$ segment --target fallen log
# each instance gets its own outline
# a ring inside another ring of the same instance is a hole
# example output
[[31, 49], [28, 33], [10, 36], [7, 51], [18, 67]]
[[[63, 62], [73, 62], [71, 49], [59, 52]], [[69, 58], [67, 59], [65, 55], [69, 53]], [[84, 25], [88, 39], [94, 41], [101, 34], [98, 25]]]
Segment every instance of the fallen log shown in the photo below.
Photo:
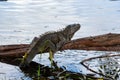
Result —
[[95, 36], [91, 37], [93, 36], [90, 37], [82, 38], [70, 41], [71, 42], [66, 43], [66, 45], [64, 45], [62, 49], [64, 50], [65, 49], [77, 49], [86, 50], [90, 50], [105, 51], [120, 51], [120, 34], [116, 34], [111, 33], [107, 34]]
[[[107, 34], [90, 37], [87, 37], [74, 40], [71, 41], [65, 44], [61, 49], [62, 50], [70, 49], [85, 50], [90, 50], [105, 51], [120, 51], [120, 34], [116, 34], [111, 33]], [[0, 48], [0, 57], [2, 58], [6, 57], [9, 58], [7, 57], [17, 58], [15, 57], [19, 58], [23, 56], [24, 54], [28, 49], [30, 45], [28, 44], [14, 44], [10, 45], [1, 45]]]

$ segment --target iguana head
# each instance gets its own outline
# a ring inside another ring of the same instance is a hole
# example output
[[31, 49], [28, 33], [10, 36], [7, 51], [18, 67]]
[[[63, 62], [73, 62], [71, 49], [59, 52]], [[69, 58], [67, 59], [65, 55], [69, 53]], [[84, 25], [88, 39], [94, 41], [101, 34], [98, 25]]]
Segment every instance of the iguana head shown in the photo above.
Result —
[[75, 33], [76, 32], [80, 29], [81, 25], [79, 24], [70, 24], [72, 25], [68, 25], [64, 30], [64, 34], [68, 36], [66, 37], [70, 37], [68, 38], [71, 39]]

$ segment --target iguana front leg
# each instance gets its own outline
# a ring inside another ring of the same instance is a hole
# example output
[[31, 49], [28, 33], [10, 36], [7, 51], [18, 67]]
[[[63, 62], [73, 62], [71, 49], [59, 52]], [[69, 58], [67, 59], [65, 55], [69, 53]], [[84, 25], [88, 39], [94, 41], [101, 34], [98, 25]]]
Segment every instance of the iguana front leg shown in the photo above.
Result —
[[53, 62], [54, 54], [56, 51], [56, 46], [52, 41], [48, 40], [46, 40], [45, 43], [46, 44], [41, 47], [40, 48], [40, 52], [44, 52], [41, 50], [45, 50], [49, 49], [49, 59], [51, 62], [51, 68], [53, 65], [54, 60]]
[[[45, 50], [48, 48], [49, 50], [49, 58], [52, 57], [54, 57], [54, 53], [57, 51], [56, 46], [52, 41], [48, 40], [45, 42], [44, 48], [47, 48]], [[46, 46], [47, 47], [45, 47], [45, 46]]]
[[65, 37], [66, 36], [64, 36], [61, 34], [59, 34], [59, 38], [60, 40], [56, 45], [56, 51], [59, 51], [61, 48], [67, 41]]

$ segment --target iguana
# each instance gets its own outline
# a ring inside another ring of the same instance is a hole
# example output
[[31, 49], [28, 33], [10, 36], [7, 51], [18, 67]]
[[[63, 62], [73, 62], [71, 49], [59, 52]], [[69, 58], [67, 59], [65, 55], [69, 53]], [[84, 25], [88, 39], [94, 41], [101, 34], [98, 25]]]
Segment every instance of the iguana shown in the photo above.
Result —
[[81, 26], [79, 25], [81, 24], [72, 24], [67, 26], [65, 27], [67, 28], [62, 29], [62, 30], [54, 32], [48, 32], [40, 36], [39, 38], [35, 37], [31, 43], [30, 46], [29, 50], [26, 52], [21, 63], [20, 62], [20, 67], [24, 67], [28, 65], [30, 63], [37, 53], [41, 53], [40, 54], [47, 51], [51, 51], [53, 53], [52, 55], [54, 56], [54, 53], [59, 50], [60, 50], [60, 49], [66, 42], [70, 41], [73, 36], [74, 35], [76, 31], [78, 31]]

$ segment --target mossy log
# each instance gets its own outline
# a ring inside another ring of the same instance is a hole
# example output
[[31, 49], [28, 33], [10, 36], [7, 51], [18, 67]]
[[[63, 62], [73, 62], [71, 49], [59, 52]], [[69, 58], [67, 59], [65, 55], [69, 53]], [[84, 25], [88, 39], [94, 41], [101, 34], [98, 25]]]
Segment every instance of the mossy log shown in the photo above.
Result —
[[[120, 51], [120, 34], [116, 34], [111, 33], [107, 34], [95, 36], [88, 37], [76, 39], [69, 42], [64, 45], [61, 49], [62, 50], [70, 49], [85, 50], [90, 50], [105, 51]], [[3, 57], [1, 58], [8, 57], [6, 58], [10, 57], [17, 58], [15, 57], [19, 58], [23, 56], [24, 54], [28, 49], [30, 45], [28, 44], [13, 44], [11, 45], [1, 45], [0, 48], [0, 57]]]

